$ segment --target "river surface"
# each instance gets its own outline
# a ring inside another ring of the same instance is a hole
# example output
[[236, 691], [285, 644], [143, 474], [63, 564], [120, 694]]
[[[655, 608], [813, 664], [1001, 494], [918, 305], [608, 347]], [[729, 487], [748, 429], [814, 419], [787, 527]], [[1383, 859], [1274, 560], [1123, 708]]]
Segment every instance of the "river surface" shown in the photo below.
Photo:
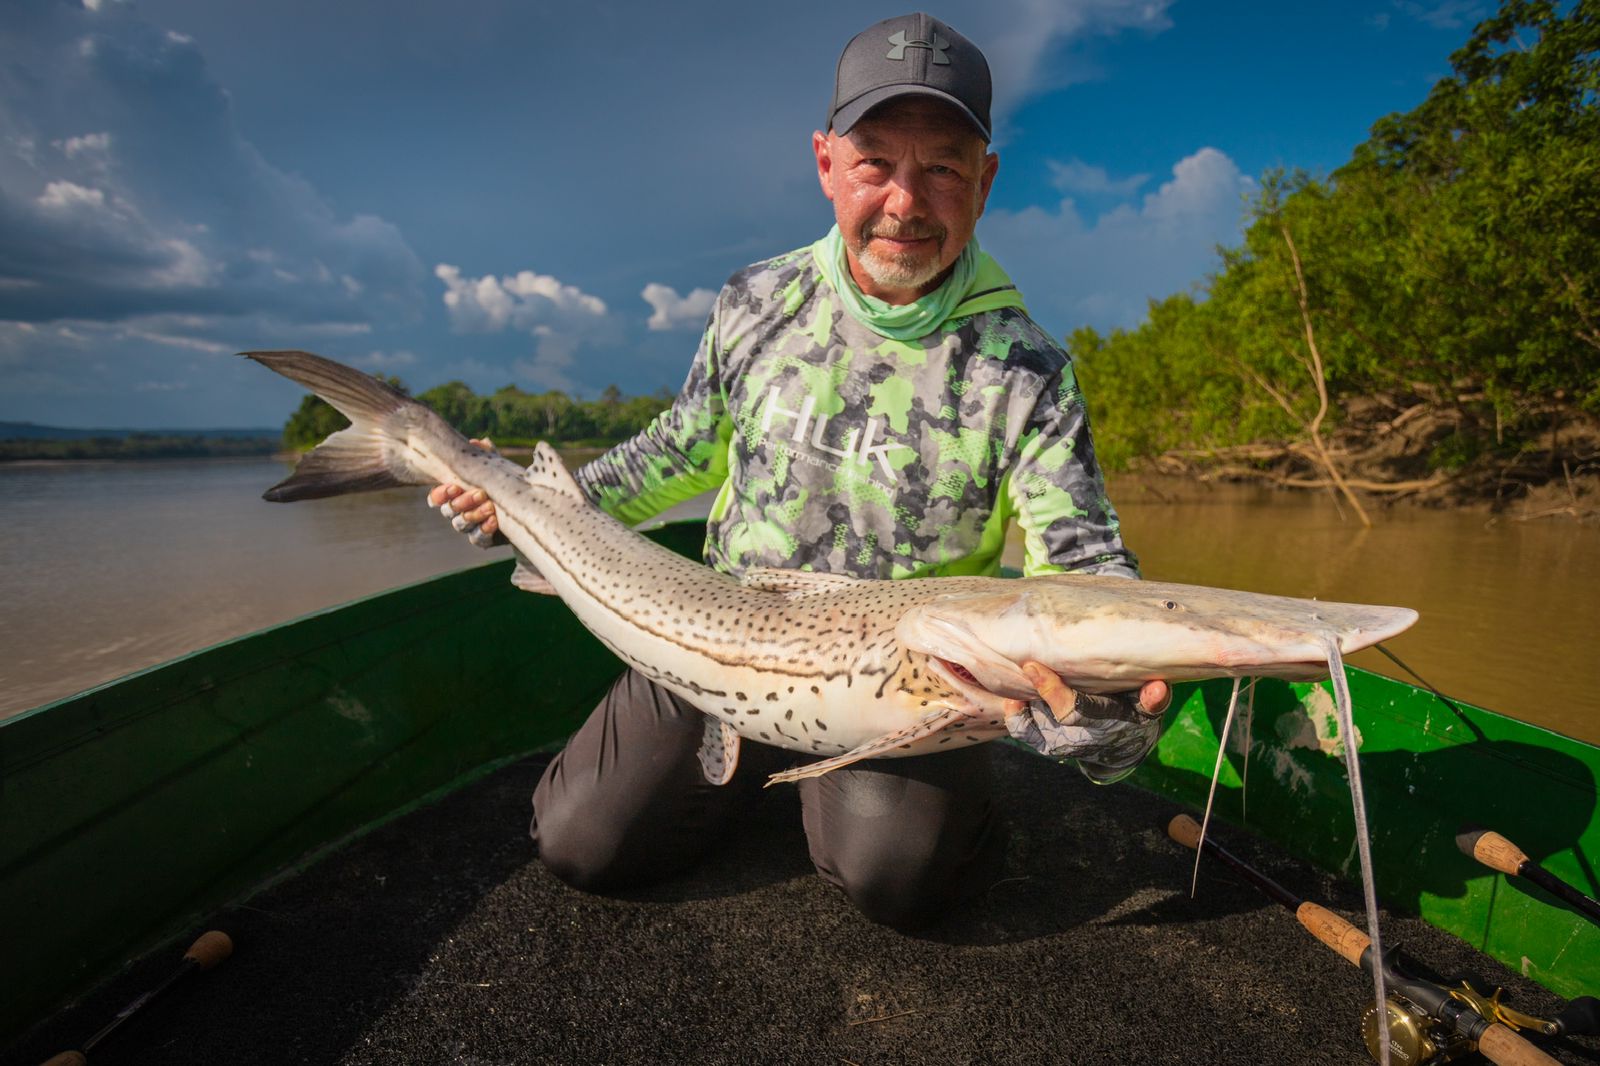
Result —
[[[16, 713], [211, 644], [372, 593], [506, 555], [472, 548], [423, 504], [423, 489], [405, 489], [289, 505], [266, 504], [258, 496], [289, 469], [276, 459], [0, 464], [0, 680], [0, 716]], [[1364, 531], [1326, 496], [1128, 480], [1111, 483], [1127, 538], [1149, 579], [1225, 586], [1290, 595], [1413, 606], [1423, 614], [1418, 625], [1389, 645], [1407, 664], [1447, 695], [1600, 743], [1600, 528], [1567, 522], [1488, 522], [1484, 515], [1405, 509], [1377, 512], [1377, 527]], [[1351, 661], [1392, 676], [1406, 676], [1376, 652], [1366, 652]]]

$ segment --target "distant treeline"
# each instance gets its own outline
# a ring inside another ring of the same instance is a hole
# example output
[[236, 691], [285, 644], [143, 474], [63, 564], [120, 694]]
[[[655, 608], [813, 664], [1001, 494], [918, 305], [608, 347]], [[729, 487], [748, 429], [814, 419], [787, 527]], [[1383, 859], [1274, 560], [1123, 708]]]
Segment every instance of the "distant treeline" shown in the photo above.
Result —
[[[607, 445], [625, 440], [646, 427], [672, 401], [665, 389], [651, 396], [624, 397], [617, 386], [610, 384], [596, 401], [577, 400], [558, 390], [534, 394], [509, 384], [488, 396], [479, 396], [463, 383], [455, 380], [414, 396], [469, 437], [490, 437], [501, 447], [531, 446], [541, 440], [563, 445]], [[307, 395], [283, 430], [283, 444], [292, 451], [312, 448], [330, 434], [349, 425], [347, 419], [314, 395]], [[410, 393], [399, 378], [384, 379], [401, 391]]]
[[144, 459], [259, 456], [275, 454], [280, 448], [279, 440], [270, 436], [255, 437], [172, 435], [133, 433], [121, 436], [91, 437], [72, 439], [48, 439], [44, 438], [0, 440], [0, 461], [48, 459]]
[[1099, 454], [1112, 469], [1154, 458], [1276, 472], [1285, 483], [1415, 488], [1452, 481], [1473, 468], [1500, 476], [1514, 468], [1600, 465], [1593, 431], [1600, 413], [1600, 4], [1507, 0], [1450, 59], [1453, 70], [1413, 112], [1382, 117], [1349, 162], [1324, 179], [1299, 172], [1268, 174], [1249, 207], [1251, 221], [1241, 247], [1223, 250], [1223, 267], [1198, 293], [1153, 301], [1145, 324], [1107, 336], [1082, 328], [1068, 340], [1092, 406]]

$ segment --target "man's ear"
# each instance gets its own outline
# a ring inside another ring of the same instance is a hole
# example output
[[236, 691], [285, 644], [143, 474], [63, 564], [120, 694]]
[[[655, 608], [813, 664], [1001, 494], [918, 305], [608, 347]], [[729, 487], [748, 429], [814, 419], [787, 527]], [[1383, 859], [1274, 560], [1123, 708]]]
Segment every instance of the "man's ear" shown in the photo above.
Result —
[[977, 213], [978, 217], [982, 216], [986, 205], [987, 199], [998, 170], [999, 158], [997, 154], [989, 153], [985, 157], [979, 179], [978, 209]]
[[820, 131], [813, 131], [813, 150], [816, 158], [819, 182], [824, 195], [830, 201], [834, 199], [831, 184], [831, 176], [833, 163], [828, 135]]

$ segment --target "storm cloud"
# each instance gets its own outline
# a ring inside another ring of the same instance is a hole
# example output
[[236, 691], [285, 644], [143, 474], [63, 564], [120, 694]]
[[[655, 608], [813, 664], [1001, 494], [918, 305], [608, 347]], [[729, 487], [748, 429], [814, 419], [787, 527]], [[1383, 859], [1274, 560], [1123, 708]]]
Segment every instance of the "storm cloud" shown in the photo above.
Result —
[[179, 332], [203, 334], [218, 317], [256, 315], [287, 323], [356, 325], [380, 316], [415, 316], [424, 274], [421, 264], [394, 225], [368, 213], [340, 217], [308, 183], [271, 165], [238, 133], [227, 94], [212, 77], [195, 42], [144, 22], [130, 5], [113, 1], [84, 6], [62, 0], [12, 0], [0, 44], [0, 313], [0, 318], [20, 322], [72, 320], [116, 322], [152, 315], [182, 315]]

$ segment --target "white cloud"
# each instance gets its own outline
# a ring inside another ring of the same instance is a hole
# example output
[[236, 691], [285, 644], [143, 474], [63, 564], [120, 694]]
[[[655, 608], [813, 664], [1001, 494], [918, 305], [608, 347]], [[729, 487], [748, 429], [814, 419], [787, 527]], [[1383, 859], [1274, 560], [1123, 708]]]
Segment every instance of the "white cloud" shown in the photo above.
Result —
[[1256, 186], [1225, 153], [1207, 146], [1174, 164], [1171, 178], [1137, 201], [1118, 204], [1089, 222], [1069, 198], [1052, 207], [1034, 206], [1018, 211], [990, 210], [981, 225], [981, 241], [1012, 274], [1036, 319], [1058, 336], [1086, 324], [1102, 329], [1134, 326], [1145, 316], [1148, 300], [1183, 291], [1218, 266], [1216, 246], [1238, 242], [1245, 210], [1242, 198]]
[[1064, 162], [1051, 161], [1052, 185], [1060, 191], [1093, 196], [1109, 195], [1126, 197], [1134, 193], [1148, 181], [1149, 174], [1137, 174], [1122, 178], [1113, 179], [1105, 169], [1075, 159]]
[[137, 338], [168, 347], [214, 354], [223, 354], [233, 350], [233, 346], [197, 337], [154, 331], [131, 326], [118, 332], [123, 336]]
[[1028, 97], [1081, 79], [1087, 74], [1080, 66], [1075, 75], [1070, 65], [1046, 63], [1052, 50], [1064, 40], [1131, 29], [1162, 31], [1172, 26], [1166, 12], [1172, 0], [1017, 0], [1013, 3], [989, 3], [963, 15], [959, 30], [981, 44], [991, 70], [998, 123], [1008, 109], [1014, 108]]
[[92, 211], [98, 213], [106, 209], [106, 198], [103, 190], [85, 187], [70, 181], [54, 181], [47, 184], [43, 193], [38, 196], [36, 202], [44, 210], [54, 212]]
[[70, 137], [53, 142], [69, 159], [85, 155], [97, 155], [107, 153], [110, 147], [110, 136], [106, 131]]
[[526, 332], [536, 340], [533, 356], [514, 361], [511, 367], [519, 381], [544, 389], [576, 390], [579, 386], [572, 373], [579, 347], [618, 340], [619, 333], [604, 301], [554, 277], [527, 270], [504, 276], [464, 277], [459, 267], [443, 263], [436, 265], [435, 274], [445, 286], [444, 301], [454, 330], [472, 333], [497, 333], [509, 330]]
[[453, 326], [460, 332], [500, 332], [509, 328], [534, 332], [541, 326], [549, 327], [553, 321], [603, 317], [608, 312], [604, 301], [558, 279], [527, 270], [498, 278], [491, 275], [465, 279], [457, 266], [441, 263], [436, 266], [434, 273], [447, 287], [443, 297]]
[[168, 253], [168, 263], [150, 272], [149, 278], [159, 287], [182, 289], [204, 288], [213, 284], [218, 270], [192, 242], [175, 238], [162, 238], [154, 243], [153, 247]]
[[1399, 0], [1393, 5], [1403, 13], [1435, 29], [1459, 29], [1477, 21], [1488, 13], [1488, 5], [1480, 0]]
[[351, 365], [379, 373], [395, 373], [402, 369], [416, 365], [419, 360], [415, 352], [403, 349], [394, 351], [373, 350], [363, 355], [348, 358], [347, 362]]
[[717, 297], [715, 291], [698, 287], [686, 295], [680, 296], [675, 288], [651, 281], [642, 291], [641, 296], [650, 306], [653, 312], [647, 322], [648, 328], [655, 331], [663, 331], [679, 328], [698, 328], [703, 326]]

